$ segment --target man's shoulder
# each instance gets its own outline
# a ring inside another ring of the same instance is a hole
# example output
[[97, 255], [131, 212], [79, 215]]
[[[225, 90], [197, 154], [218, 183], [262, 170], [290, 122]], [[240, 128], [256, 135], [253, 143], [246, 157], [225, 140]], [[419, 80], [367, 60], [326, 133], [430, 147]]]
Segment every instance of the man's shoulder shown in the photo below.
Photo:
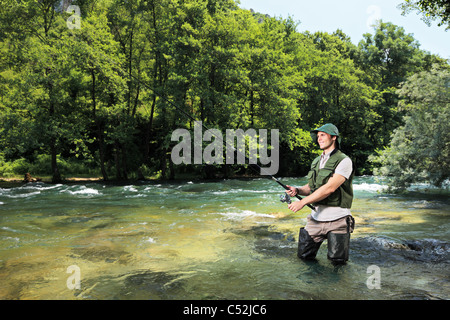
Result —
[[348, 157], [346, 157], [340, 161], [335, 170], [335, 173], [337, 173], [343, 176], [347, 179], [350, 177], [353, 171], [353, 165], [352, 160]]
[[353, 163], [350, 157], [346, 157], [344, 158], [340, 161], [339, 165], [348, 166], [352, 165]]
[[340, 150], [338, 150], [332, 155], [340, 159], [341, 160], [346, 159], [344, 158], [349, 158], [351, 160], [349, 156], [344, 153]]

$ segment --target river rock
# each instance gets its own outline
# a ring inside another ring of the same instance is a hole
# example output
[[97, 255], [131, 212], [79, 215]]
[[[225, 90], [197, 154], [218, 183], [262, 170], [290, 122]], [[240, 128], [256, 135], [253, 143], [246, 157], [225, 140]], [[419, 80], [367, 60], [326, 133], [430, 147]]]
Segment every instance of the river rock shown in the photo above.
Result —
[[24, 178], [23, 182], [27, 183], [32, 182], [38, 182], [43, 180], [40, 178], [36, 178], [32, 177], [30, 173], [26, 173], [24, 177]]

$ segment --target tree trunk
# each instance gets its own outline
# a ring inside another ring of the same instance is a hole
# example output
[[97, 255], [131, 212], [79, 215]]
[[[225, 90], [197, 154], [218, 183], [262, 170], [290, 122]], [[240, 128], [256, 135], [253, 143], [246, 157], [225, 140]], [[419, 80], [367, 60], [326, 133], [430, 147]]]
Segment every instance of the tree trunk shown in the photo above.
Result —
[[128, 180], [127, 165], [126, 153], [126, 149], [124, 145], [122, 143], [121, 147], [122, 161], [122, 175], [125, 180]]
[[122, 176], [120, 168], [119, 153], [119, 146], [118, 142], [115, 142], [115, 147], [114, 156], [116, 171], [116, 179], [118, 180], [122, 180]]
[[[56, 139], [54, 131], [53, 133], [54, 128], [53, 127], [53, 122], [51, 130], [52, 134], [50, 138], [50, 145], [51, 161], [52, 179], [52, 183], [59, 183], [62, 181], [57, 162], [57, 156]], [[50, 98], [49, 115], [51, 122], [52, 122], [55, 112], [55, 106], [53, 100], [53, 86], [49, 79], [48, 88], [48, 93]], [[46, 73], [47, 75], [47, 71], [46, 69]]]
[[250, 108], [251, 124], [252, 129], [254, 126], [254, 93], [252, 88], [250, 91]]
[[51, 151], [51, 157], [52, 177], [52, 183], [58, 183], [62, 182], [62, 179], [58, 168], [57, 161], [57, 154], [56, 147], [55, 138], [52, 138], [51, 141], [51, 147], [50, 145]]
[[103, 136], [100, 124], [98, 124], [97, 130], [97, 134], [99, 145], [99, 153], [100, 161], [101, 171], [103, 178], [104, 181], [108, 181], [109, 180], [106, 169], [104, 164], [105, 162], [104, 145]]
[[96, 98], [95, 89], [96, 91], [95, 73], [94, 69], [91, 69], [92, 83], [91, 92], [93, 103], [93, 115], [94, 121], [96, 125], [97, 136], [99, 147], [99, 154], [101, 171], [103, 178], [104, 181], [109, 181], [108, 177], [104, 163], [105, 161], [104, 148], [104, 144], [102, 131], [102, 127], [96, 115]]

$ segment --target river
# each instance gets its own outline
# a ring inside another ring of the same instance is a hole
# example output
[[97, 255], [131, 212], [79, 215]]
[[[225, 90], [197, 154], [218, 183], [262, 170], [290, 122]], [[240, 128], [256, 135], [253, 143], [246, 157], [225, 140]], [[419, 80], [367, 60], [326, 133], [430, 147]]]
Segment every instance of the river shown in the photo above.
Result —
[[[345, 266], [333, 266], [327, 259], [326, 243], [322, 244], [315, 262], [303, 262], [296, 257], [298, 229], [305, 224], [308, 208], [292, 214], [279, 199], [283, 191], [278, 184], [267, 178], [210, 181], [141, 182], [131, 184], [79, 183], [57, 184], [35, 183], [0, 187], [0, 299], [285, 299], [450, 299], [450, 227], [449, 223], [450, 203], [447, 190], [428, 189], [418, 184], [405, 195], [384, 193], [382, 183], [371, 177], [356, 177], [354, 183], [355, 197], [352, 213], [356, 221], [356, 227], [351, 239], [350, 259]], [[305, 178], [282, 178], [283, 183], [297, 186], [305, 184]]]

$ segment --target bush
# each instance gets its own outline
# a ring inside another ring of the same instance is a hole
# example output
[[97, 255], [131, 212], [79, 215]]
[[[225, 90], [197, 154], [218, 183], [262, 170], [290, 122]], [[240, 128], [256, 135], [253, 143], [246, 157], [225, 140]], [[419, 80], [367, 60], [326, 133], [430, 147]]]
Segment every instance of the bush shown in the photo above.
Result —
[[[7, 178], [19, 175], [22, 176], [29, 172], [34, 176], [45, 175], [52, 175], [51, 164], [51, 155], [41, 154], [35, 155], [35, 159], [31, 162], [23, 158], [12, 161], [6, 161], [4, 155], [0, 153], [0, 177], [5, 177]], [[63, 175], [97, 175], [99, 174], [95, 168], [95, 164], [93, 160], [86, 160], [70, 159], [68, 160], [58, 155], [57, 158], [59, 171]]]

